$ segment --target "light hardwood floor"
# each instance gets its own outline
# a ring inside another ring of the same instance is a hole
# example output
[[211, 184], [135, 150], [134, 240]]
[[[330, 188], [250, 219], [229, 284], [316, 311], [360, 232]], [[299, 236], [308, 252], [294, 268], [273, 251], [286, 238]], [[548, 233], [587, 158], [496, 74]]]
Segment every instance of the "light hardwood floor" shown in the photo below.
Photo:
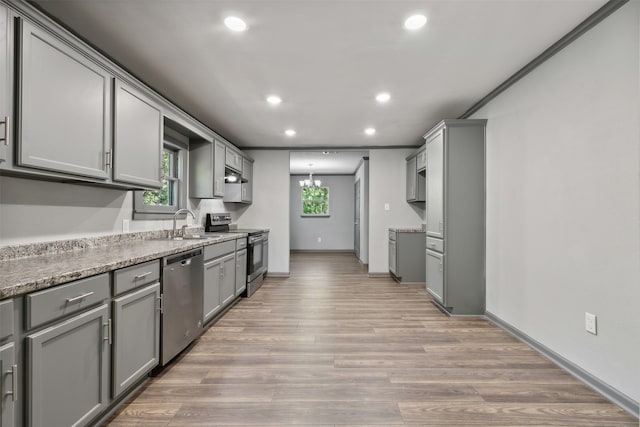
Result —
[[146, 425], [160, 426], [277, 425], [357, 426], [372, 425], [478, 426], [638, 426], [638, 421], [585, 386], [528, 347], [485, 320], [478, 318], [449, 318], [436, 309], [424, 289], [400, 285], [387, 278], [369, 278], [352, 253], [293, 253], [291, 260], [291, 278], [267, 278], [262, 288], [249, 299], [243, 299], [203, 335], [190, 350], [146, 385], [140, 393], [111, 418], [109, 426]]

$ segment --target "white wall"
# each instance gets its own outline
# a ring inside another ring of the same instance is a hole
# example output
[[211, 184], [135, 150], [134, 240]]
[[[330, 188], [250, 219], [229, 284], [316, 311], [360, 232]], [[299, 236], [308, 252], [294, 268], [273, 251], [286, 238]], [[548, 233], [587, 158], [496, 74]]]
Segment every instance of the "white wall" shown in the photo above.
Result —
[[289, 200], [290, 194], [289, 185], [290, 181], [289, 170], [289, 150], [242, 150], [249, 156], [255, 159], [253, 170], [253, 201], [252, 205], [239, 213], [237, 221], [240, 227], [265, 227], [270, 229], [269, 242], [269, 272], [289, 274], [289, 249], [290, 241], [289, 218]]
[[360, 248], [359, 259], [364, 264], [368, 264], [369, 254], [369, 235], [368, 237], [369, 229], [369, 160], [363, 160], [356, 171], [355, 176], [355, 181], [359, 183], [360, 187]]
[[302, 209], [301, 189], [299, 185], [299, 181], [309, 176], [292, 175], [290, 181], [290, 250], [344, 250], [353, 251], [354, 244], [354, 175], [314, 175], [314, 179], [322, 180], [322, 187], [329, 187], [329, 217], [301, 217]]
[[[395, 226], [418, 227], [424, 222], [424, 206], [411, 204], [406, 201], [406, 157], [416, 151], [416, 149], [370, 149], [369, 154], [369, 260], [369, 273], [388, 273], [388, 229]], [[385, 204], [389, 204], [389, 210], [385, 210]]]
[[[487, 118], [487, 310], [636, 401], [640, 401], [640, 113], [640, 2], [630, 2], [483, 108], [473, 118]], [[584, 330], [584, 312], [598, 315], [598, 336], [591, 335]]]

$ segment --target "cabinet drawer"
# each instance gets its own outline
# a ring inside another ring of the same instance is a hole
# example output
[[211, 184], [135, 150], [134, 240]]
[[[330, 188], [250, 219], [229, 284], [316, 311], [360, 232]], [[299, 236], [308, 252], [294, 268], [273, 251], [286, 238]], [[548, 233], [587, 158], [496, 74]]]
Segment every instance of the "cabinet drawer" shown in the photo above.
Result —
[[236, 251], [238, 251], [247, 247], [247, 238], [241, 238], [236, 240]]
[[444, 253], [444, 240], [431, 237], [427, 237], [426, 240], [426, 245], [427, 249], [435, 251], [442, 253]]
[[234, 240], [227, 241], [207, 246], [205, 246], [204, 251], [204, 260], [208, 260], [236, 251], [236, 241]]
[[31, 329], [57, 319], [79, 311], [101, 302], [109, 297], [109, 274], [105, 273], [100, 275], [87, 278], [53, 288], [29, 294], [25, 297], [26, 305], [26, 315], [27, 329]]
[[118, 295], [146, 284], [159, 280], [160, 276], [160, 267], [159, 260], [155, 260], [121, 269], [114, 272], [114, 296]]
[[0, 341], [13, 335], [14, 331], [13, 322], [13, 300], [8, 300], [0, 302]]

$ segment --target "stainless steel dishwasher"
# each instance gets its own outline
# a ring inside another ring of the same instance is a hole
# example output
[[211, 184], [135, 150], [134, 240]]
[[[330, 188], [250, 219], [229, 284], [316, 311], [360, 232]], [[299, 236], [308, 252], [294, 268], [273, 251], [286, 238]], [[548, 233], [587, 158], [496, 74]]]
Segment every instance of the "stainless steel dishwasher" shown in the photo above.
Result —
[[192, 250], [163, 258], [162, 288], [161, 349], [160, 365], [164, 366], [202, 333], [203, 264], [203, 256], [202, 249]]

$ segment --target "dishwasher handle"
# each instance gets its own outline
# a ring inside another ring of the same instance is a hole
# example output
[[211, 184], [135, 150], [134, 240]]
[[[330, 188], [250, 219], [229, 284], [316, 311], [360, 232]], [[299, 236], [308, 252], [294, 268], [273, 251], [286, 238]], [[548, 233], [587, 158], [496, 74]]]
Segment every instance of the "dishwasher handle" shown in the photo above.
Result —
[[190, 265], [193, 258], [202, 254], [202, 249], [197, 249], [197, 250], [186, 252], [181, 253], [174, 256], [168, 257], [164, 259], [164, 266], [168, 265], [178, 263], [185, 267]]

